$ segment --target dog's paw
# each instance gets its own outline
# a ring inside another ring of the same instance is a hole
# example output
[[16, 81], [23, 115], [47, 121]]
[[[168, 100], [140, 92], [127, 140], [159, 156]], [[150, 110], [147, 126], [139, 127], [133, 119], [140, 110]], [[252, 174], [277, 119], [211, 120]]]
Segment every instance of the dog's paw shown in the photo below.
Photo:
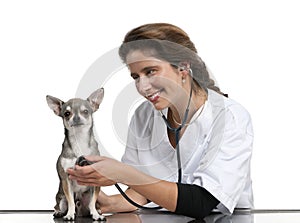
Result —
[[94, 214], [91, 214], [94, 221], [106, 221], [106, 218], [104, 216], [97, 213], [92, 213]]
[[53, 213], [53, 217], [56, 218], [61, 218], [66, 214], [60, 211], [56, 211]]
[[66, 221], [74, 221], [75, 219], [75, 215], [73, 214], [68, 214], [62, 218]]

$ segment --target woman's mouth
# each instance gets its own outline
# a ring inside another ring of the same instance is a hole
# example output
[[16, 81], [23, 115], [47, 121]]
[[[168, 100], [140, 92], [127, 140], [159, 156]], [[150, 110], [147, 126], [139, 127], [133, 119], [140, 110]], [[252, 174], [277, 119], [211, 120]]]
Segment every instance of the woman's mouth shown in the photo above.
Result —
[[149, 101], [153, 103], [157, 101], [159, 99], [160, 95], [160, 94], [162, 90], [160, 90], [156, 92], [155, 93], [146, 95], [146, 97]]

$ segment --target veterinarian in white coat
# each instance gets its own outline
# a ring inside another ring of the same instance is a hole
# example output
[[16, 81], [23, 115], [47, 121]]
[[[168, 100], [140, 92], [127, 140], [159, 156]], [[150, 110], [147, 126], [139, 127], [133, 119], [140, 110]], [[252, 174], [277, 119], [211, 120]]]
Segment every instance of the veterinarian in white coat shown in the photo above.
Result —
[[[121, 162], [105, 157], [86, 157], [96, 163], [90, 166], [69, 169], [70, 178], [81, 184], [106, 186], [120, 183], [130, 186], [125, 193], [133, 200], [142, 205], [151, 201], [173, 212], [196, 218], [202, 218], [208, 215], [215, 208], [225, 214], [231, 214], [235, 208], [253, 208], [253, 197], [250, 171], [253, 137], [251, 118], [247, 111], [238, 103], [224, 95], [211, 79], [204, 63], [198, 55], [194, 45], [184, 31], [177, 27], [170, 24], [159, 23], [157, 24], [148, 24], [135, 28], [127, 34], [119, 52], [122, 59], [128, 66], [132, 77], [135, 81], [138, 92], [147, 99], [135, 112], [129, 126], [126, 150]], [[108, 196], [101, 192], [98, 199], [102, 212], [118, 212], [136, 210], [134, 206], [130, 204], [120, 195]]]

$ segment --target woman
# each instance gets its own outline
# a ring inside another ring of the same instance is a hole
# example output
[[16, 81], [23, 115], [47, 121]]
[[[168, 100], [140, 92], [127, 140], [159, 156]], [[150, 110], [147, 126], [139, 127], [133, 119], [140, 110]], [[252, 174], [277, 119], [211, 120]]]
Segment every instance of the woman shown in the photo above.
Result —
[[[142, 205], [151, 201], [172, 212], [196, 218], [202, 218], [208, 215], [215, 208], [226, 214], [231, 214], [235, 208], [252, 208], [253, 204], [250, 170], [253, 136], [251, 119], [247, 111], [239, 104], [224, 95], [211, 79], [204, 63], [198, 55], [195, 47], [185, 32], [174, 25], [163, 23], [155, 23], [143, 25], [132, 30], [127, 34], [119, 50], [120, 57], [128, 67], [132, 77], [135, 81], [138, 92], [147, 99], [135, 112], [129, 126], [126, 150], [121, 162], [105, 157], [86, 157], [96, 163], [90, 166], [69, 169], [70, 179], [75, 180], [80, 184], [89, 185], [105, 186], [121, 183], [128, 186], [126, 193], [131, 199]], [[131, 211], [137, 209], [120, 195], [108, 196], [101, 192], [98, 199], [102, 212], [116, 212]]]

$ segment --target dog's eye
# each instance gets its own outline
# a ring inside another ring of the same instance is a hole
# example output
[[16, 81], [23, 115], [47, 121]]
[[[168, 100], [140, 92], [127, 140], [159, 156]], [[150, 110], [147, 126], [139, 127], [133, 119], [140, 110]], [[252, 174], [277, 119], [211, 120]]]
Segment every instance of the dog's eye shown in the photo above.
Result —
[[84, 114], [88, 114], [89, 113], [87, 109], [86, 108], [83, 112]]
[[67, 110], [64, 114], [65, 117], [69, 117], [71, 113], [68, 111]]

